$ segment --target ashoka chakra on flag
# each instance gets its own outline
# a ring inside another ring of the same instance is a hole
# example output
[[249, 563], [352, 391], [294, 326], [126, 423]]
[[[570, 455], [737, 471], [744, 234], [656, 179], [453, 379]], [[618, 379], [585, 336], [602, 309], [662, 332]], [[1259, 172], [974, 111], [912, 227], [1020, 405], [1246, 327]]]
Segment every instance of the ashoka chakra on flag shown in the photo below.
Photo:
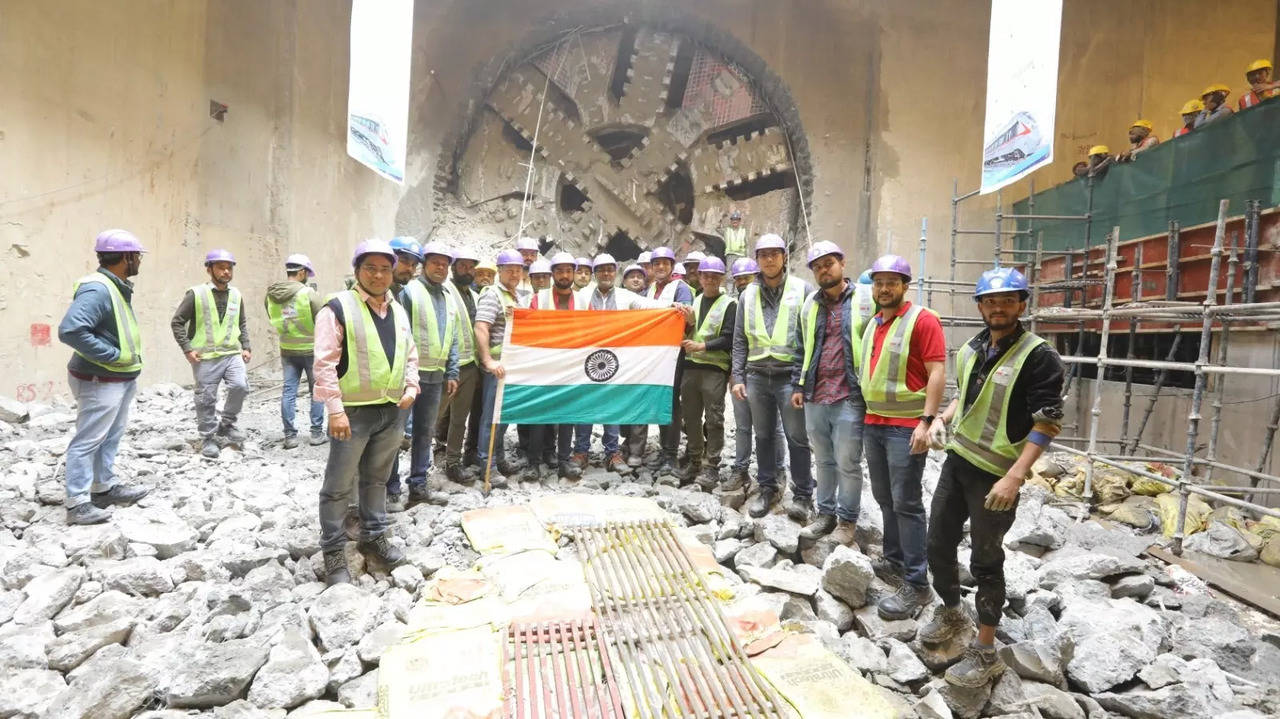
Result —
[[685, 320], [679, 310], [572, 311], [516, 309], [501, 360], [506, 372], [499, 413], [501, 423], [552, 424], [665, 424], [671, 423], [673, 385], [680, 343], [684, 336]]

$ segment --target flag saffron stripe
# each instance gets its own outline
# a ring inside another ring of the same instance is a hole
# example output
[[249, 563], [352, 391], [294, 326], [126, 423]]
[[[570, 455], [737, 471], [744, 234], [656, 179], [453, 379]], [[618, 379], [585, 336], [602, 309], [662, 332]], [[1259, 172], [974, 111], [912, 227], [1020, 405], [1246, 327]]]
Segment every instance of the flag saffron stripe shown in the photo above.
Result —
[[567, 311], [515, 309], [508, 347], [515, 345], [562, 348], [679, 345], [684, 336], [685, 320], [681, 313], [674, 309], [603, 311]]
[[507, 424], [669, 424], [671, 420], [673, 387], [669, 385], [660, 386], [639, 384], [621, 385], [558, 385], [550, 386], [509, 384], [505, 386], [500, 422]]

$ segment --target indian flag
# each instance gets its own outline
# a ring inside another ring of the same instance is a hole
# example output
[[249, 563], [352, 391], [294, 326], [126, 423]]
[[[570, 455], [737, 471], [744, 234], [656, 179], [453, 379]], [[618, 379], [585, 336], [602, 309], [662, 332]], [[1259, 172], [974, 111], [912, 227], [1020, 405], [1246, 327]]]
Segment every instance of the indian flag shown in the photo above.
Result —
[[667, 424], [671, 422], [673, 384], [679, 348], [686, 324], [682, 314], [676, 309], [606, 311], [570, 311], [515, 309], [501, 357], [507, 374], [497, 399], [501, 423], [552, 424]]

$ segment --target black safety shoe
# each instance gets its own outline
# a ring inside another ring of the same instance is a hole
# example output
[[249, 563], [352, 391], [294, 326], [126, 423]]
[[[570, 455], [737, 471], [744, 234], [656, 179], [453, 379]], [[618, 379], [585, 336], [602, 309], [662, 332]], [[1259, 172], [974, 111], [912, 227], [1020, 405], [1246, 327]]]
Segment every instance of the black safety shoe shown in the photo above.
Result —
[[747, 510], [750, 517], [755, 518], [759, 518], [765, 516], [779, 501], [778, 493], [776, 489], [768, 488], [761, 488], [757, 494], [748, 505]]
[[390, 544], [385, 534], [377, 536], [370, 540], [365, 540], [358, 542], [357, 549], [368, 558], [374, 558], [380, 561], [388, 567], [396, 567], [408, 560], [401, 550]]
[[112, 505], [125, 506], [132, 505], [144, 497], [150, 492], [149, 488], [117, 484], [107, 491], [91, 493], [91, 501], [94, 506], [100, 508], [105, 508]]
[[323, 553], [325, 572], [325, 582], [327, 586], [344, 583], [351, 584], [351, 578], [343, 549], [326, 551]]

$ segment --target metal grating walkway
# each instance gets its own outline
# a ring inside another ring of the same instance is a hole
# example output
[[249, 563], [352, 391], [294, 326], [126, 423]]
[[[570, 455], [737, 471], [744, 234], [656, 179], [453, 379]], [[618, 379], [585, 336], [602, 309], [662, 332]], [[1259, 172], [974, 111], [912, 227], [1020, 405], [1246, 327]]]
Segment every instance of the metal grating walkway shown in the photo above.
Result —
[[703, 719], [756, 718], [782, 719], [781, 700], [752, 664], [705, 586], [701, 576], [667, 522], [645, 521], [607, 524], [575, 530], [575, 538], [585, 569], [600, 627], [612, 655], [628, 716], [650, 718], [683, 717]]
[[613, 675], [608, 652], [593, 620], [576, 620], [556, 623], [514, 624], [508, 629], [506, 653], [513, 666], [507, 675], [506, 716], [521, 719], [542, 719], [580, 717], [623, 719], [624, 715]]

